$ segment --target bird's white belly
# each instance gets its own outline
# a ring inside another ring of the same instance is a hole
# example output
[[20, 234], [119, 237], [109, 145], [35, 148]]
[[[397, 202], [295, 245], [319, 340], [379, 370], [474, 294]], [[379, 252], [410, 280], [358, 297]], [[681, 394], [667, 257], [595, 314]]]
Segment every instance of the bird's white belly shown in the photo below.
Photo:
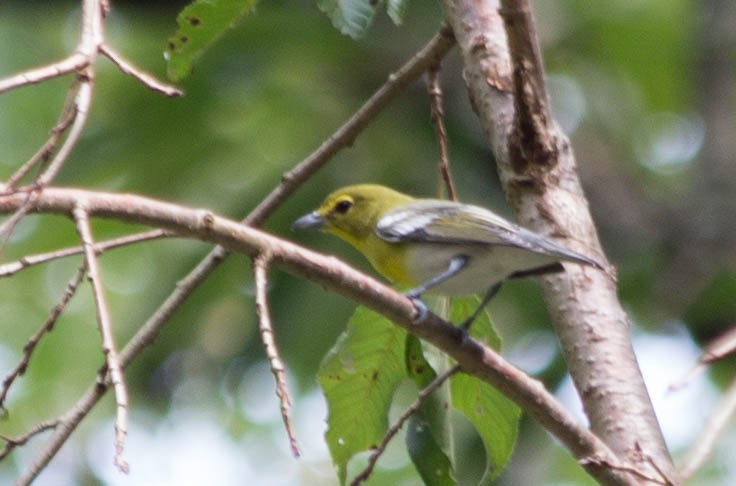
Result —
[[468, 257], [467, 265], [452, 277], [432, 288], [429, 292], [444, 295], [465, 295], [483, 292], [499, 281], [503, 280], [514, 272], [536, 268], [557, 261], [558, 258], [507, 246], [471, 246], [455, 247], [447, 245], [418, 244], [414, 251], [409, 252], [407, 269], [410, 277], [418, 284], [422, 284], [446, 271], [452, 259], [460, 255]]

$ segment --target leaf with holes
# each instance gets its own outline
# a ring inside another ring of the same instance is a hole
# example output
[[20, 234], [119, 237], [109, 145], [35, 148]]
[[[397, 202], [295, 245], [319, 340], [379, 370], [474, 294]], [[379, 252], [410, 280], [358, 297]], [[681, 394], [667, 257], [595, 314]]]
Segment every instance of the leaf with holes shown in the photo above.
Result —
[[168, 62], [168, 75], [171, 80], [178, 81], [190, 74], [194, 63], [210, 46], [245, 15], [253, 9], [258, 0], [196, 0], [181, 11], [177, 17], [179, 28], [175, 34], [169, 40], [165, 55]]
[[382, 316], [360, 306], [350, 319], [346, 330], [326, 356], [318, 373], [318, 380], [327, 400], [328, 410], [326, 440], [334, 463], [337, 467], [340, 480], [343, 485], [347, 475], [347, 464], [355, 454], [369, 449], [379, 444], [388, 427], [388, 413], [396, 387], [407, 376], [403, 360], [406, 332]]

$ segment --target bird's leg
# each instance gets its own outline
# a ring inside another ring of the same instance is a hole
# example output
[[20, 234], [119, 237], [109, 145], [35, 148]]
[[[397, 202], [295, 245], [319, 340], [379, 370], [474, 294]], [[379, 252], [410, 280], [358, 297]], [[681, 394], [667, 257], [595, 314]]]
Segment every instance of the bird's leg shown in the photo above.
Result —
[[451, 259], [449, 264], [446, 270], [436, 276], [405, 293], [406, 296], [412, 299], [416, 298], [420, 298], [423, 293], [441, 283], [456, 275], [464, 268], [470, 258], [465, 255], [457, 255]]
[[414, 304], [418, 312], [418, 316], [414, 322], [421, 322], [426, 316], [428, 311], [426, 306], [421, 300], [421, 296], [424, 292], [458, 274], [467, 264], [469, 257], [465, 255], [457, 255], [451, 259], [449, 264], [446, 270], [436, 276], [414, 288], [409, 290], [405, 294]]
[[474, 312], [467, 318], [462, 322], [461, 327], [467, 332], [469, 332], [470, 327], [474, 321], [480, 314], [485, 307], [490, 301], [500, 290], [504, 281], [498, 282], [489, 288], [478, 306]]

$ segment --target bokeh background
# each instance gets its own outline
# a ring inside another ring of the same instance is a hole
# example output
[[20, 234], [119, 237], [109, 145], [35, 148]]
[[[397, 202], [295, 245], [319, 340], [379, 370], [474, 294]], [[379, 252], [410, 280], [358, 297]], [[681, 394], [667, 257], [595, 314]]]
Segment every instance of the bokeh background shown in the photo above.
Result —
[[[606, 251], [619, 270], [621, 296], [632, 318], [637, 352], [665, 433], [676, 459], [692, 443], [725, 387], [734, 377], [734, 359], [725, 361], [678, 393], [665, 391], [696, 362], [700, 346], [736, 324], [736, 65], [736, 5], [731, 0], [608, 2], [549, 0], [534, 3], [554, 112], [573, 141], [582, 178]], [[312, 151], [437, 30], [443, 16], [438, 2], [411, 2], [404, 26], [397, 27], [382, 13], [363, 40], [355, 41], [338, 33], [312, 0], [264, 2], [205, 55], [182, 85], [187, 96], [170, 100], [147, 89], [103, 59], [99, 60], [91, 115], [82, 138], [59, 177], [58, 184], [143, 194], [243, 218], [278, 182], [281, 174]], [[295, 398], [294, 419], [305, 457], [291, 459], [268, 367], [257, 333], [251, 273], [247, 259], [235, 254], [178, 311], [158, 339], [125, 373], [131, 392], [128, 477], [113, 469], [112, 397], [104, 399], [38, 480], [41, 485], [112, 484], [336, 484], [323, 439], [325, 407], [314, 378], [320, 361], [342, 330], [355, 305], [316, 286], [277, 271], [271, 271], [271, 309]], [[322, 234], [292, 234], [289, 223], [318, 203], [326, 192], [352, 182], [377, 181], [421, 196], [437, 193], [437, 152], [424, 83], [416, 83], [373, 122], [350, 149], [341, 152], [267, 221], [265, 229], [370, 269], [352, 249]], [[102, 358], [90, 290], [84, 286], [50, 335], [43, 340], [26, 375], [12, 389], [0, 432], [13, 435], [68, 409], [93, 381]], [[200, 243], [171, 239], [108, 252], [101, 260], [118, 342], [125, 343], [209, 247]], [[516, 282], [507, 286], [490, 307], [511, 360], [540, 378], [582, 417], [535, 283]], [[62, 58], [73, 50], [79, 36], [79, 2], [0, 1], [0, 77]], [[497, 181], [493, 161], [467, 99], [457, 51], [446, 58], [442, 75], [452, 167], [461, 198], [510, 215]], [[43, 323], [81, 261], [70, 257], [0, 281], [0, 374], [16, 366], [27, 338]], [[71, 78], [66, 77], [0, 94], [0, 176], [5, 178], [38, 149], [57, 120]], [[164, 78], [166, 41], [176, 30], [176, 14], [187, 2], [151, 2], [115, 1], [106, 29], [107, 42], [140, 67]], [[524, 420], [518, 450], [498, 484], [592, 484], [566, 452], [532, 421]], [[60, 217], [28, 216], [3, 248], [2, 261], [77, 243], [73, 223]], [[736, 426], [732, 420], [714, 455], [692, 484], [723, 485], [736, 483]], [[414, 484], [418, 481], [399, 441], [380, 462], [372, 484]], [[9, 482], [32, 461], [43, 435], [0, 462], [0, 482]], [[94, 222], [98, 238], [123, 234], [136, 228], [111, 222]], [[458, 457], [473, 465], [480, 442], [468, 436]]]

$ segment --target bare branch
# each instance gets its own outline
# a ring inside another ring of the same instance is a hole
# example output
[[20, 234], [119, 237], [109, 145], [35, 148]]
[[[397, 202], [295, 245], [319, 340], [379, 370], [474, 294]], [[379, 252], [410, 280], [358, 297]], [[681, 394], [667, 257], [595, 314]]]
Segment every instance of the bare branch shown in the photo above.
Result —
[[169, 97], [182, 96], [183, 92], [178, 88], [164, 83], [158, 80], [151, 75], [137, 68], [109, 46], [102, 44], [99, 52], [107, 57], [124, 73], [133, 77], [152, 90], [159, 92]]
[[19, 436], [13, 437], [7, 436], [0, 434], [0, 439], [1, 439], [7, 442], [0, 452], [0, 461], [4, 458], [16, 447], [24, 445], [33, 437], [45, 431], [54, 429], [58, 426], [59, 422], [58, 420], [51, 420], [42, 422], [33, 427], [31, 430]]
[[281, 414], [288, 437], [293, 455], [298, 458], [301, 454], [293, 429], [290, 414], [292, 403], [288, 390], [286, 379], [285, 368], [275, 341], [267, 299], [267, 273], [270, 258], [267, 253], [262, 253], [253, 259], [253, 265], [256, 288], [256, 308], [259, 319], [259, 330], [266, 354], [269, 360], [269, 365], [276, 381], [276, 392], [280, 402]]
[[51, 135], [45, 144], [7, 180], [4, 190], [8, 191], [12, 191], [23, 177], [39, 163], [45, 163], [52, 155], [61, 137], [71, 125], [76, 117], [76, 109], [74, 109], [73, 97], [68, 97], [59, 120], [52, 130]]
[[[295, 275], [304, 277], [356, 301], [384, 315], [397, 324], [446, 352], [461, 365], [463, 370], [493, 385], [515, 402], [556, 437], [579, 459], [595, 457], [605, 462], [591, 463], [585, 466], [592, 476], [604, 483], [636, 484], [631, 477], [618, 470], [599, 465], [621, 463], [604, 443], [574, 419], [540, 383], [512, 365], [491, 349], [464, 334], [460, 329], [431, 313], [418, 325], [415, 321], [417, 311], [410, 300], [393, 289], [363, 274], [332, 257], [325, 256], [237, 222], [228, 220], [207, 211], [196, 210], [135, 195], [102, 193], [73, 189], [45, 188], [33, 204], [33, 210], [68, 215], [84, 200], [86, 214], [160, 227], [184, 236], [195, 237], [253, 257], [266, 251], [274, 264]], [[61, 420], [63, 426], [58, 427], [39, 457], [47, 462], [112, 383], [109, 375], [104, 380], [93, 385], [70, 411]], [[161, 323], [150, 319], [120, 354], [120, 366], [125, 367], [159, 332]], [[0, 212], [12, 211], [24, 201], [24, 194], [0, 195]], [[32, 479], [38, 471], [28, 470], [23, 477]]]
[[[362, 130], [394, 97], [422, 74], [430, 64], [445, 56], [454, 44], [454, 39], [449, 28], [445, 25], [440, 33], [433, 37], [423, 49], [395, 73], [389, 76], [389, 80], [342, 126], [323, 144], [294, 168], [280, 185], [275, 188], [266, 199], [243, 220], [245, 225], [258, 226], [304, 181], [325, 164], [334, 153], [349, 145]], [[179, 307], [228, 255], [229, 250], [219, 245], [209, 253], [188, 275], [178, 282], [176, 288], [150, 317], [121, 352], [120, 359], [123, 368], [156, 339], [164, 324]], [[67, 414], [63, 421], [64, 426], [57, 429], [49, 441], [45, 444], [39, 462], [25, 472], [22, 479], [29, 482], [36, 476], [42, 467], [49, 462], [77, 426], [106, 392], [107, 386], [96, 384], [87, 391]]]
[[4, 221], [0, 226], [0, 236], [3, 240], [0, 249], [2, 251], [9, 240], [12, 233], [22, 219], [30, 210], [32, 205], [32, 201], [36, 196], [34, 192], [25, 193], [26, 200], [24, 204], [18, 207], [9, 218]]
[[668, 387], [669, 392], [675, 391], [686, 386], [710, 364], [723, 358], [736, 351], [736, 325], [719, 337], [718, 337], [708, 344], [692, 369], [682, 378]]
[[[106, 3], [101, 0], [83, 0], [82, 8], [81, 37], [74, 54], [61, 63], [54, 64], [10, 78], [5, 84], [7, 90], [19, 86], [18, 81], [38, 82], [53, 76], [73, 72], [69, 68], [73, 67], [77, 75], [67, 100], [74, 98], [73, 107], [67, 102], [60, 118], [63, 122], [69, 116], [73, 120], [68, 135], [59, 151], [42, 174], [33, 183], [38, 187], [42, 187], [51, 182], [63, 165], [79, 137], [87, 119], [91, 101], [94, 72], [92, 68], [92, 63], [103, 40], [104, 17], [106, 10]], [[0, 227], [0, 236], [9, 235], [27, 212], [27, 207], [20, 207], [14, 215]], [[0, 94], [4, 91], [4, 83], [0, 80]], [[21, 172], [27, 171], [23, 167]]]
[[0, 80], [0, 94], [19, 87], [37, 83], [77, 71], [84, 68], [90, 64], [90, 58], [79, 52], [75, 52], [67, 58], [49, 65], [29, 70]]
[[[53, 179], [63, 166], [81, 134], [88, 116], [92, 93], [92, 70], [85, 68], [86, 73], [77, 77], [75, 81], [75, 87], [72, 88], [71, 93], [75, 92], [73, 113], [75, 115], [67, 137], [57, 153], [48, 166], [36, 179], [33, 184], [36, 189], [48, 185]], [[34, 196], [33, 192], [28, 195], [28, 203], [18, 208], [16, 212], [0, 226], [0, 237], [4, 236], [8, 238], [21, 219], [26, 215], [30, 204]]]
[[428, 93], [430, 97], [431, 115], [431, 119], [437, 135], [440, 151], [440, 158], [438, 164], [438, 170], [444, 184], [448, 199], [454, 201], [458, 201], [457, 192], [452, 177], [449, 165], [449, 157], [447, 145], [447, 133], [444, 121], [444, 111], [441, 86], [439, 79], [440, 67], [441, 65], [439, 61], [431, 66], [428, 71]]
[[604, 459], [597, 457], [588, 457], [580, 460], [579, 462], [583, 467], [595, 464], [599, 466], [613, 469], [630, 474], [642, 480], [666, 486], [672, 486], [675, 484], [664, 477], [661, 471], [657, 471], [661, 476], [650, 476], [633, 466], [617, 463], [611, 463]]
[[69, 281], [60, 300], [53, 308], [49, 316], [41, 327], [31, 337], [23, 348], [23, 356], [18, 366], [6, 376], [2, 383], [2, 387], [0, 390], [0, 409], [4, 408], [4, 404], [7, 394], [15, 379], [25, 372], [35, 349], [37, 345], [45, 334], [51, 332], [58, 319], [74, 295], [85, 274], [86, 269], [83, 265]]
[[78, 89], [74, 102], [75, 117], [67, 137], [57, 153], [43, 173], [37, 178], [36, 183], [41, 186], [44, 186], [51, 182], [58, 173], [76, 144], [80, 136], [88, 118], [92, 98], [93, 78], [93, 72], [89, 68], [81, 71], [77, 79]]
[[[83, 253], [84, 249], [80, 246], [75, 246], [54, 251], [35, 255], [25, 256], [18, 260], [0, 265], [0, 277], [6, 277], [17, 273], [32, 266], [48, 262], [53, 260]], [[149, 231], [125, 236], [97, 243], [94, 244], [94, 251], [98, 255], [107, 250], [133, 244], [171, 236], [173, 234], [160, 230], [151, 230]]]
[[[98, 325], [102, 336], [102, 348], [115, 395], [116, 405], [115, 440], [115, 463], [122, 472], [128, 472], [128, 465], [123, 457], [127, 427], [128, 395], [113, 335], [111, 320], [103, 289], [89, 221], [89, 215], [82, 202], [77, 202], [72, 211], [84, 250], [85, 260], [88, 272], [88, 278], [92, 286], [94, 298], [96, 304]], [[105, 379], [103, 374], [101, 381]]]
[[428, 385], [418, 393], [416, 400], [410, 405], [393, 425], [389, 429], [378, 446], [373, 451], [369, 457], [367, 466], [351, 481], [351, 486], [357, 486], [369, 478], [378, 460], [385, 450], [389, 443], [393, 438], [401, 429], [407, 420], [413, 415], [417, 413], [432, 393], [454, 374], [460, 371], [460, 365], [455, 365], [437, 377]]
[[736, 352], [736, 325], [722, 335], [712, 341], [705, 349], [703, 354], [700, 359], [701, 362], [708, 364], [721, 359]]
[[734, 380], [724, 395], [721, 401], [713, 412], [709, 416], [698, 438], [693, 441], [692, 447], [686, 455], [679, 472], [683, 481], [690, 479], [701, 466], [705, 463], [712, 453], [719, 435], [721, 434], [728, 423], [729, 419], [736, 413], [736, 380]]

